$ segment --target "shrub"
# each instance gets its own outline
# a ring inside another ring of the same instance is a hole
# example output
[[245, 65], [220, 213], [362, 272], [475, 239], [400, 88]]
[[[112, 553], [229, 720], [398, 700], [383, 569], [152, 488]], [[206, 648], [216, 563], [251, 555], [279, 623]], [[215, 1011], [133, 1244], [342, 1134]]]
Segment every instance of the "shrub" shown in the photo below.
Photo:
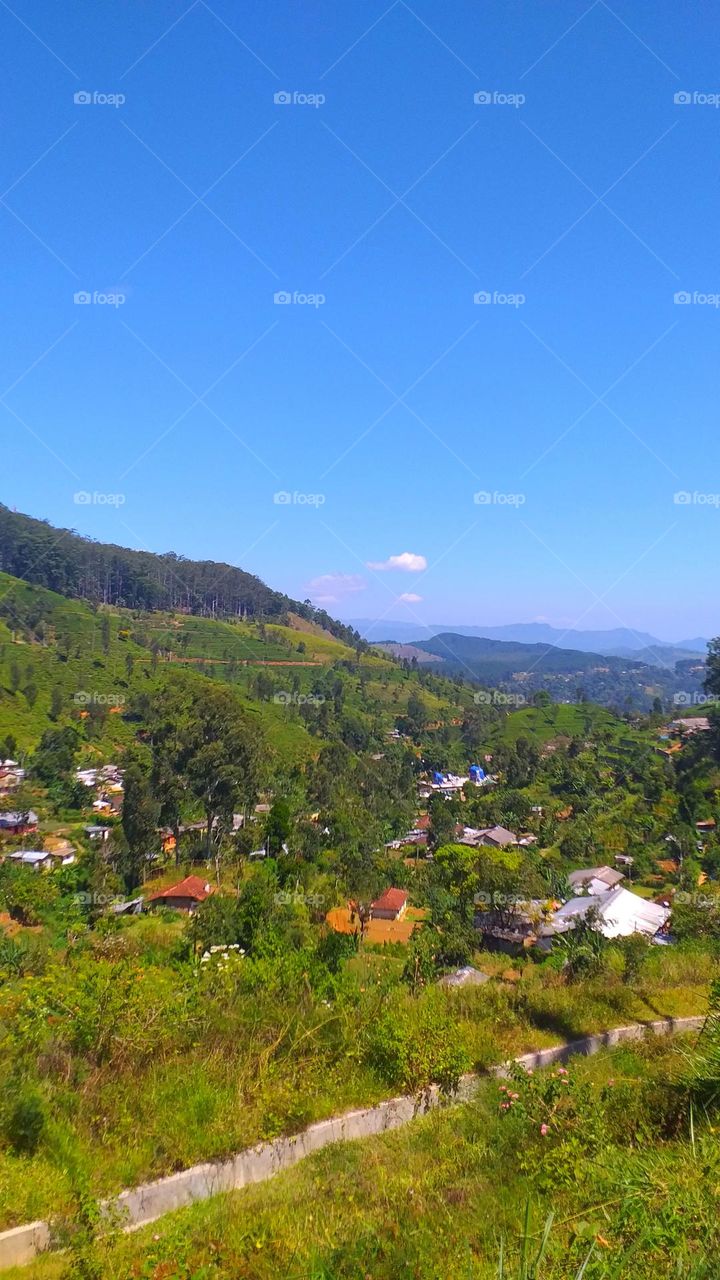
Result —
[[366, 1059], [388, 1084], [415, 1092], [426, 1090], [435, 1082], [443, 1092], [450, 1093], [456, 1089], [461, 1075], [469, 1069], [470, 1061], [466, 1050], [458, 1038], [458, 1027], [453, 1023], [444, 995], [432, 988], [416, 1001], [396, 995], [388, 1001], [382, 1011], [370, 1024], [367, 1035]]
[[45, 1126], [45, 1112], [41, 1097], [35, 1091], [25, 1091], [18, 1095], [3, 1118], [3, 1135], [15, 1153], [25, 1155], [33, 1155], [39, 1146]]

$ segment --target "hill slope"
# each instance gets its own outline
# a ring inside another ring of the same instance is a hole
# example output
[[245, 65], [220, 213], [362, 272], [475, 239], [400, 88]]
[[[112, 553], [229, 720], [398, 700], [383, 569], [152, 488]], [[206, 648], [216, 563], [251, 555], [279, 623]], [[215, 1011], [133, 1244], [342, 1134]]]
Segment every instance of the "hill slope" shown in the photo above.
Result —
[[354, 732], [383, 735], [407, 709], [411, 696], [420, 697], [431, 720], [452, 721], [473, 698], [467, 691], [463, 695], [447, 681], [431, 680], [438, 690], [420, 684], [420, 678], [374, 650], [360, 651], [289, 611], [285, 621], [269, 622], [238, 619], [216, 619], [167, 611], [143, 611], [93, 605], [0, 573], [0, 745], [11, 735], [16, 745], [5, 754], [35, 749], [45, 729], [66, 723], [83, 724], [87, 750], [99, 754], [130, 744], [137, 729], [131, 713], [135, 701], [181, 671], [185, 679], [203, 681], [212, 678], [232, 686], [245, 708], [256, 713], [270, 743], [289, 766], [319, 752], [325, 740], [325, 723], [340, 717], [350, 735], [354, 718], [359, 723]]
[[13, 511], [0, 503], [0, 569], [13, 576], [73, 598], [133, 609], [181, 611], [202, 616], [286, 619], [289, 610], [311, 621], [316, 620], [338, 637], [352, 642], [358, 639], [353, 631], [324, 612], [275, 592], [255, 576], [224, 562], [196, 561], [171, 553], [160, 555], [97, 542], [69, 530], [55, 528], [48, 523]]

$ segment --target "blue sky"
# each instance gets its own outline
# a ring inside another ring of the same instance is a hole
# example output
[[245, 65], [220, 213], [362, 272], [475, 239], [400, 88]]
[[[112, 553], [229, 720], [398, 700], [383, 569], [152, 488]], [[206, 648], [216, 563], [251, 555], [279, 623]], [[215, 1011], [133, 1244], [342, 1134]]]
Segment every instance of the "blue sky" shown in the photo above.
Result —
[[0, 156], [4, 339], [0, 352], [1, 500], [104, 541], [237, 563], [297, 598], [312, 597], [338, 616], [494, 624], [539, 618], [566, 627], [630, 626], [670, 638], [715, 633], [720, 482], [717, 415], [720, 278], [718, 259], [719, 36], [713, 16], [689, 4], [562, 0], [558, 3], [300, 2], [258, 6], [215, 0], [58, 4], [2, 0], [0, 26], [7, 70], [0, 87], [5, 130]]

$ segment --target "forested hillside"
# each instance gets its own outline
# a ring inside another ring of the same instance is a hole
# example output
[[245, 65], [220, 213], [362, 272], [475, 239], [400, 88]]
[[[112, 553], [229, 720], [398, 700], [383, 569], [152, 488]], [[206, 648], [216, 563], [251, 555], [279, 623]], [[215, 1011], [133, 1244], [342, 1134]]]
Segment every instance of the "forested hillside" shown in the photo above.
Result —
[[9, 574], [74, 598], [131, 609], [181, 611], [203, 616], [284, 619], [290, 610], [318, 623], [340, 637], [352, 641], [360, 640], [353, 631], [306, 603], [296, 602], [266, 586], [259, 578], [227, 563], [187, 559], [174, 553], [160, 555], [97, 542], [79, 535], [74, 531], [55, 528], [48, 523], [13, 511], [0, 504], [0, 569]]
[[[686, 704], [702, 693], [704, 670], [703, 656], [675, 663], [672, 650], [666, 660], [660, 652], [650, 660], [638, 661], [636, 657], [617, 657], [541, 643], [533, 644], [448, 633], [402, 647], [404, 651], [416, 650], [418, 663], [451, 674], [459, 674], [468, 680], [499, 687], [515, 695], [519, 705], [541, 689], [559, 701], [574, 702], [585, 698], [616, 709], [650, 709], [656, 697], [670, 706], [676, 695]], [[376, 646], [392, 654], [398, 649], [394, 644]]]

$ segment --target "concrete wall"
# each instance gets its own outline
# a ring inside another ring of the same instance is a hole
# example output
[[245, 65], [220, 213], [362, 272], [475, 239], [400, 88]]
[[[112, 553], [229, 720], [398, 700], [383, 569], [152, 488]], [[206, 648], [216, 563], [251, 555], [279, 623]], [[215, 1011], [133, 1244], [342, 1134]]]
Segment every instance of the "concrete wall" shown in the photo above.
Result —
[[[263, 1181], [292, 1166], [309, 1154], [333, 1143], [372, 1136], [406, 1125], [417, 1116], [437, 1107], [443, 1100], [436, 1086], [420, 1097], [408, 1096], [390, 1099], [370, 1108], [354, 1111], [319, 1122], [298, 1134], [257, 1145], [225, 1161], [203, 1164], [122, 1193], [111, 1206], [119, 1208], [128, 1229], [137, 1229], [172, 1211], [218, 1194]], [[664, 1034], [700, 1029], [705, 1017], [690, 1017], [621, 1027], [576, 1041], [527, 1054], [515, 1060], [527, 1068], [535, 1069], [565, 1061], [574, 1055], [590, 1055], [623, 1042], [640, 1040], [649, 1034]], [[52, 1246], [51, 1226], [41, 1221], [0, 1233], [0, 1271], [31, 1262], [38, 1253]], [[469, 1101], [483, 1077], [469, 1075], [462, 1078], [454, 1101]], [[501, 1078], [508, 1075], [510, 1063], [492, 1069], [490, 1074]]]

